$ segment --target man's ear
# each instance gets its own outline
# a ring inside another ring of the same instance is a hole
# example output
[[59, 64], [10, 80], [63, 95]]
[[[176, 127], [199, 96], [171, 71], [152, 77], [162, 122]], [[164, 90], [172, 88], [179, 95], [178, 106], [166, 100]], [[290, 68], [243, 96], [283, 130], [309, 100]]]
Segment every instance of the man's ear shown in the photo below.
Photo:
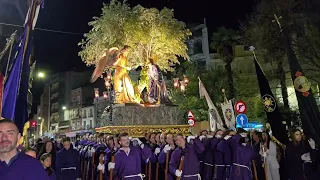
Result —
[[17, 144], [17, 148], [20, 144], [21, 136], [21, 133], [18, 133]]

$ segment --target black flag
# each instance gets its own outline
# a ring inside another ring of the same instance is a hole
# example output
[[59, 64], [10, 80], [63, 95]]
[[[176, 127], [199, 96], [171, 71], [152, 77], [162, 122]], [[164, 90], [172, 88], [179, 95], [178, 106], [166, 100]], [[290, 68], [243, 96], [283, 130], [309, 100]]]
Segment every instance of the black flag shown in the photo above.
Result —
[[283, 35], [287, 52], [288, 61], [290, 66], [292, 80], [294, 85], [295, 91], [297, 97], [302, 124], [304, 132], [308, 138], [313, 138], [318, 145], [320, 144], [320, 117], [319, 110], [317, 106], [316, 102], [311, 89], [311, 84], [304, 74], [296, 56], [291, 45], [291, 38], [288, 33], [284, 30]]
[[288, 143], [288, 134], [286, 129], [286, 125], [282, 123], [283, 119], [278, 108], [276, 101], [269, 85], [268, 81], [259, 64], [254, 54], [254, 60], [256, 71], [256, 73], [259, 85], [261, 96], [265, 111], [267, 115], [267, 121], [270, 125], [273, 133], [271, 134], [281, 143], [285, 145]]

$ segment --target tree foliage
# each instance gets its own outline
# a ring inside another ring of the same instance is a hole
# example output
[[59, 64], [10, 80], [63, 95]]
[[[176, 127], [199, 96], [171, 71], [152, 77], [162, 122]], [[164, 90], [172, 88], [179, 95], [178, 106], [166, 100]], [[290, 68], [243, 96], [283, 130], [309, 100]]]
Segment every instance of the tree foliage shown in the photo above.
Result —
[[175, 73], [174, 77], [179, 77], [181, 81], [184, 74], [190, 80], [184, 95], [179, 89], [174, 89], [172, 81], [168, 83], [168, 88], [170, 89], [173, 103], [177, 105], [186, 112], [190, 110], [194, 113], [196, 121], [208, 120], [208, 108], [207, 103], [205, 99], [200, 99], [198, 83], [199, 83], [198, 76], [200, 78], [209, 94], [213, 102], [219, 107], [221, 102], [223, 101], [223, 97], [221, 91], [221, 90], [226, 84], [225, 71], [222, 69], [218, 69], [206, 70], [198, 71], [195, 63], [189, 62], [183, 62], [180, 66]]
[[114, 47], [121, 47], [124, 45], [128, 45], [132, 47], [132, 50], [128, 57], [130, 66], [144, 66], [149, 58], [153, 58], [163, 71], [173, 71], [172, 65], [179, 62], [177, 56], [178, 56], [188, 59], [186, 41], [191, 34], [191, 32], [186, 28], [184, 23], [174, 18], [173, 10], [165, 8], [160, 11], [154, 8], [145, 8], [139, 5], [132, 8], [127, 3], [121, 3], [116, 0], [112, 0], [109, 4], [104, 4], [102, 10], [102, 15], [99, 17], [93, 17], [94, 20], [88, 23], [92, 28], [88, 33], [84, 34], [84, 39], [78, 44], [83, 48], [79, 53], [82, 59], [88, 66], [96, 64], [104, 49]]
[[263, 59], [268, 62], [274, 62], [280, 64], [281, 66], [286, 57], [286, 53], [283, 39], [278, 25], [275, 19], [274, 15], [281, 17], [280, 21], [282, 28], [285, 28], [294, 38], [292, 46], [298, 56], [303, 69], [310, 79], [312, 79], [317, 82], [320, 82], [319, 77], [317, 73], [320, 69], [320, 32], [318, 28], [319, 22], [319, 14], [310, 11], [307, 1], [287, 0], [275, 0], [271, 1], [267, 0], [262, 0], [257, 4], [255, 12], [249, 17], [245, 23], [242, 23], [241, 28], [243, 32], [243, 44], [252, 45], [265, 52]]
[[227, 73], [228, 81], [228, 89], [227, 93], [229, 98], [235, 98], [235, 91], [231, 64], [233, 62], [235, 53], [234, 50], [234, 46], [238, 44], [239, 40], [239, 36], [237, 32], [231, 29], [227, 29], [224, 27], [220, 27], [217, 31], [213, 33], [212, 40], [211, 45], [210, 43], [211, 48], [217, 52], [220, 56], [220, 57], [225, 63], [225, 69]]

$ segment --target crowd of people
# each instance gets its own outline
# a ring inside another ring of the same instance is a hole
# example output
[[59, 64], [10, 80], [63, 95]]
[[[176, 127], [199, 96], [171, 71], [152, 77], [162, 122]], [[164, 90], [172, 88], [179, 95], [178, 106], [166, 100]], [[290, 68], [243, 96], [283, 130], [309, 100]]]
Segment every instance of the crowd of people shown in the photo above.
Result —
[[71, 142], [70, 138], [63, 138], [59, 143], [46, 138], [40, 140], [31, 148], [26, 148], [19, 152], [16, 145], [20, 136], [13, 121], [0, 121], [0, 180], [22, 179], [33, 180], [37, 179], [46, 180], [75, 180], [79, 179], [88, 180], [99, 180], [106, 179], [121, 180], [125, 179], [136, 180], [146, 179], [151, 180], [170, 180], [174, 179], [187, 180], [223, 180], [227, 179], [234, 180], [278, 180], [282, 179], [299, 180], [313, 180], [318, 179], [319, 171], [319, 151], [313, 139], [307, 139], [299, 129], [292, 130], [290, 143], [283, 147], [273, 140], [272, 132], [260, 132], [254, 131], [248, 132], [242, 129], [222, 131], [210, 132], [205, 130], [195, 136], [185, 136], [181, 134], [164, 133], [158, 132], [147, 133], [144, 138], [136, 138], [124, 133], [114, 135], [101, 133], [97, 134], [87, 134], [75, 142]]

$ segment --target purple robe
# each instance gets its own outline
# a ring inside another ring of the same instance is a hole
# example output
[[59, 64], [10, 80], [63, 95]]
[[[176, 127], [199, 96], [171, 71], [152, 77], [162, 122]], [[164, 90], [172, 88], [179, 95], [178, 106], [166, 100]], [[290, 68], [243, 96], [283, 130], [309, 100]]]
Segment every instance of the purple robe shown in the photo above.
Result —
[[41, 164], [39, 160], [33, 158], [23, 153], [18, 153], [18, 154], [12, 158], [8, 165], [5, 161], [0, 161], [0, 179], [3, 180], [35, 180], [39, 179], [44, 180], [50, 180], [50, 179], [45, 170]]
[[[232, 164], [232, 154], [231, 150], [229, 146], [230, 142], [230, 140], [228, 140], [222, 139], [217, 145], [216, 149], [222, 154], [223, 163], [222, 161], [221, 165], [224, 165], [224, 167], [222, 179], [226, 179], [229, 178], [230, 174], [230, 167]], [[220, 163], [220, 161], [218, 158], [216, 163]], [[217, 178], [218, 176], [219, 169], [217, 172]], [[219, 165], [221, 164], [216, 164]]]
[[56, 160], [56, 170], [57, 180], [76, 180], [76, 178], [80, 178], [81, 177], [80, 162], [80, 157], [78, 152], [77, 152], [71, 145], [69, 150], [63, 149], [57, 153]]
[[213, 176], [214, 172], [214, 167], [213, 162], [214, 160], [213, 151], [210, 146], [213, 138], [208, 138], [210, 139], [205, 139], [204, 138], [203, 143], [205, 147], [205, 151], [201, 154], [203, 154], [203, 163], [201, 171], [202, 175], [201, 173], [202, 180], [211, 180]]
[[[142, 173], [141, 167], [141, 163], [143, 162], [145, 163], [151, 156], [151, 149], [146, 146], [142, 149], [140, 147], [130, 146], [130, 150], [128, 154], [121, 149], [115, 154], [115, 167], [113, 171], [115, 177], [119, 179], [134, 180], [141, 180], [141, 178], [135, 175]], [[134, 177], [130, 177], [124, 178], [127, 176], [136, 176]]]
[[252, 161], [254, 159], [260, 154], [255, 153], [254, 149], [249, 145], [244, 146], [239, 144], [239, 145], [234, 148], [236, 149], [233, 149], [234, 153], [233, 160], [233, 164], [231, 165], [230, 174], [229, 180], [252, 180], [253, 178], [253, 173], [251, 169]]
[[[166, 153], [162, 150], [159, 155], [158, 158], [158, 162], [159, 160], [160, 165], [164, 167], [164, 171], [165, 170], [166, 160], [166, 154], [169, 153], [169, 160], [168, 164], [170, 162], [171, 156], [174, 150], [167, 151], [167, 153]], [[168, 180], [173, 180], [175, 176], [174, 174], [170, 173], [170, 170], [168, 173]]]
[[[211, 148], [213, 152], [214, 156], [214, 165], [215, 169], [214, 176], [213, 174], [214, 179], [219, 180], [228, 179], [226, 178], [230, 176], [227, 176], [226, 172], [227, 172], [230, 170], [225, 162], [225, 157], [224, 153], [227, 153], [222, 151], [221, 152], [218, 148], [218, 146], [223, 140], [219, 138], [216, 138], [216, 137], [211, 140]], [[229, 166], [231, 163], [231, 158], [228, 159], [230, 160], [228, 164]], [[228, 147], [222, 147], [228, 149], [230, 153], [230, 151]]]
[[[303, 179], [310, 180], [314, 180], [319, 179], [318, 175], [317, 168], [315, 161], [316, 155], [316, 151], [311, 149], [310, 144], [306, 141], [305, 141], [300, 144], [295, 145], [291, 142], [287, 145], [286, 150], [286, 166], [288, 174], [290, 180], [305, 180]], [[307, 162], [305, 163], [301, 158], [302, 155], [309, 152], [311, 156], [312, 163]]]
[[198, 154], [202, 153], [205, 149], [204, 145], [200, 141], [197, 137], [194, 141], [194, 144], [190, 145], [188, 143], [184, 149], [180, 148], [175, 149], [172, 154], [171, 157], [169, 165], [169, 170], [171, 174], [175, 174], [175, 173], [179, 166], [180, 160], [182, 155], [184, 155], [184, 161], [183, 165], [182, 172], [181, 180], [198, 180], [198, 176], [196, 175], [200, 173]]

